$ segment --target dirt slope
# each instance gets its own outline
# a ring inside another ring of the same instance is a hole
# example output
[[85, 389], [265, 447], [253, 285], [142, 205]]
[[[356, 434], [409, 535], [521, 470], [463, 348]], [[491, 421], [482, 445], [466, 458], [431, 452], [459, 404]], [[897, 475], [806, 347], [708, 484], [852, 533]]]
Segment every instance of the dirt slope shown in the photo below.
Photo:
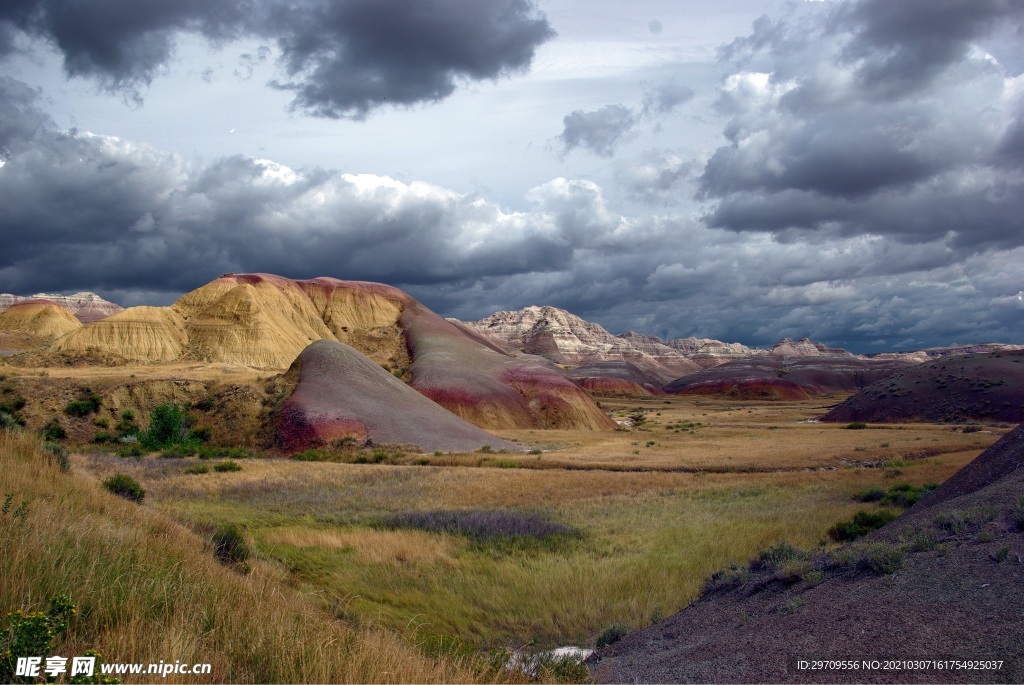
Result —
[[521, 446], [498, 438], [444, 409], [398, 379], [352, 347], [336, 341], [322, 340], [309, 345], [299, 356], [288, 373], [298, 380], [294, 391], [281, 408], [277, 427], [278, 444], [286, 451], [293, 452], [349, 436], [363, 442], [416, 445], [425, 450], [472, 451], [488, 445], [495, 449], [524, 450]]
[[593, 395], [602, 397], [647, 398], [664, 394], [661, 388], [662, 384], [659, 378], [644, 371], [630, 362], [622, 361], [603, 361], [580, 366], [572, 370], [568, 375]]
[[875, 422], [927, 421], [934, 422], [992, 421], [1014, 423], [1024, 421], [1024, 349], [991, 353], [944, 357], [907, 368], [889, 378], [869, 385], [822, 417], [823, 421], [846, 422], [852, 421]]
[[[804, 564], [796, 571], [780, 563], [751, 563], [749, 576], [720, 577], [701, 598], [680, 613], [626, 637], [601, 651], [588, 664], [598, 682], [1024, 682], [1024, 634], [1019, 624], [1024, 610], [1024, 425], [1011, 432], [903, 516], [861, 540]], [[1005, 661], [1001, 670], [915, 669], [799, 670], [797, 659], [984, 659]]]

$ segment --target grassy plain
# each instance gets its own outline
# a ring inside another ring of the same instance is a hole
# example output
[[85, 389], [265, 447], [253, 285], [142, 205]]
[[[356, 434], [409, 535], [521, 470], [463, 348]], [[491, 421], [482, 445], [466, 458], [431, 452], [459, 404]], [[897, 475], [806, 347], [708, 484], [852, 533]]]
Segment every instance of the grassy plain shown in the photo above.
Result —
[[[616, 415], [647, 409], [644, 429], [609, 432], [519, 431], [502, 434], [542, 453], [389, 456], [389, 464], [358, 464], [266, 459], [243, 461], [239, 473], [186, 474], [192, 459], [123, 459], [99, 453], [76, 456], [75, 467], [100, 477], [126, 471], [147, 487], [146, 505], [203, 532], [226, 522], [244, 526], [264, 563], [285, 581], [331, 613], [355, 626], [387, 626], [424, 644], [456, 637], [477, 648], [572, 645], [592, 646], [601, 631], [618, 622], [636, 629], [682, 608], [696, 596], [708, 574], [732, 562], [745, 561], [781, 539], [806, 548], [825, 543], [827, 528], [863, 509], [878, 507], [854, 501], [854, 494], [874, 486], [941, 482], [997, 439], [1002, 430], [964, 433], [947, 426], [908, 424], [853, 430], [834, 425], [801, 423], [825, 412], [825, 402], [759, 403], [675, 398], [604, 403]], [[382, 521], [396, 513], [468, 509], [540, 512], [577, 530], [578, 535], [546, 541], [515, 543], [477, 542], [460, 535], [388, 528]]]

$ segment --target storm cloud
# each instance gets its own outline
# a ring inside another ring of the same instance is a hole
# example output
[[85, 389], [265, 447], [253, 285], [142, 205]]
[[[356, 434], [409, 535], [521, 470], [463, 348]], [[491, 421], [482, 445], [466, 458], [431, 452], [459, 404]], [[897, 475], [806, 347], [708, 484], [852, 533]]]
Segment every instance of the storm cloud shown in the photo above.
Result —
[[437, 101], [450, 95], [462, 81], [495, 79], [528, 69], [536, 48], [555, 34], [552, 28], [528, 0], [497, 0], [479, 3], [472, 0], [315, 0], [298, 4], [282, 0], [92, 0], [70, 3], [59, 0], [12, 0], [0, 8], [0, 54], [14, 52], [19, 34], [49, 42], [62, 54], [67, 76], [95, 79], [103, 88], [122, 92], [141, 102], [141, 90], [169, 63], [181, 34], [196, 34], [217, 45], [245, 37], [274, 42], [284, 75], [270, 84], [295, 93], [292, 107], [316, 116], [359, 119], [384, 104], [403, 105]]
[[722, 51], [722, 64], [734, 70], [721, 84], [717, 107], [729, 120], [722, 133], [728, 142], [712, 153], [699, 180], [700, 197], [709, 203], [705, 217], [709, 225], [737, 231], [764, 231], [792, 241], [805, 231], [836, 236], [883, 235], [905, 243], [945, 242], [961, 250], [1024, 245], [1019, 218], [1024, 207], [1024, 175], [1014, 161], [1022, 101], [1019, 76], [983, 48], [988, 43], [998, 53], [1008, 27], [1024, 28], [1024, 6], [1017, 2], [950, 0], [939, 4], [912, 1], [895, 3], [868, 1], [802, 10], [781, 21], [758, 21], [751, 35], [733, 42]]

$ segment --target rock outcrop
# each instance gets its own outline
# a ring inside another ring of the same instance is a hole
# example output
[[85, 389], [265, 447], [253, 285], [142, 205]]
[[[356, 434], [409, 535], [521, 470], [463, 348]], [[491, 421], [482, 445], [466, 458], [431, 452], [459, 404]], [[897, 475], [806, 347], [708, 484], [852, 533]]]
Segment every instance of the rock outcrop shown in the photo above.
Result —
[[472, 451], [485, 447], [523, 452], [523, 447], [496, 437], [451, 413], [404, 383], [354, 348], [334, 340], [313, 342], [299, 355], [285, 377], [295, 383], [295, 389], [282, 406], [277, 419], [277, 443], [285, 452], [294, 452], [348, 438], [363, 444], [367, 442], [412, 445], [428, 451]]

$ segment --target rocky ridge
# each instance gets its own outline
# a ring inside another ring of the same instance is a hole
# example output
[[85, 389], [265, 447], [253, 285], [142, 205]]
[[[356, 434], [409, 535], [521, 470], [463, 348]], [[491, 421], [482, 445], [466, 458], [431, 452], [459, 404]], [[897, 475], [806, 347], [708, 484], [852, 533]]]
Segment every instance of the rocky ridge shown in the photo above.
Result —
[[602, 327], [559, 308], [548, 306], [531, 306], [520, 310], [498, 312], [480, 320], [460, 324], [481, 334], [503, 349], [542, 356], [556, 363], [577, 366], [609, 361], [628, 362], [669, 382], [674, 379], [735, 360], [762, 356], [781, 359], [802, 358], [857, 358], [853, 353], [802, 338], [796, 341], [786, 337], [768, 349], [751, 348], [745, 345], [691, 337], [667, 341], [656, 337], [632, 331], [615, 336]]
[[21, 302], [34, 301], [49, 301], [61, 305], [67, 309], [82, 323], [91, 323], [124, 310], [120, 305], [106, 300], [93, 292], [79, 292], [72, 295], [64, 295], [40, 293], [29, 296], [21, 296], [9, 294], [0, 294], [0, 311], [4, 311], [13, 305]]

